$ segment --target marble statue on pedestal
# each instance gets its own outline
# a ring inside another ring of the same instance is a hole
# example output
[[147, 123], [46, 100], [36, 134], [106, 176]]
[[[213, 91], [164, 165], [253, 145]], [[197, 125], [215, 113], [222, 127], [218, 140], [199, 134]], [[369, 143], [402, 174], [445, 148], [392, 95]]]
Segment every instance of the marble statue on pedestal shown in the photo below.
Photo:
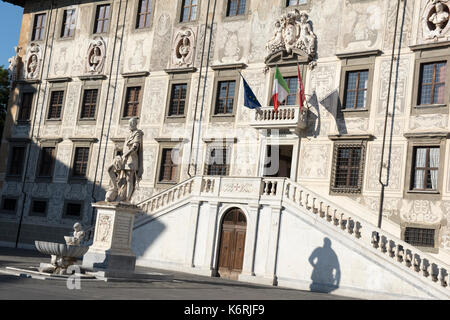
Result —
[[110, 188], [107, 192], [105, 199], [108, 202], [130, 202], [139, 181], [141, 180], [143, 172], [143, 153], [142, 146], [143, 132], [137, 128], [137, 118], [131, 118], [129, 121], [130, 134], [124, 143], [122, 156], [116, 156], [112, 163], [108, 168], [108, 173], [110, 177]]
[[14, 50], [16, 54], [16, 55], [8, 59], [9, 64], [8, 71], [8, 76], [10, 83], [10, 85], [16, 80], [17, 76], [17, 68], [19, 56], [19, 53], [21, 49], [21, 47], [14, 46]]

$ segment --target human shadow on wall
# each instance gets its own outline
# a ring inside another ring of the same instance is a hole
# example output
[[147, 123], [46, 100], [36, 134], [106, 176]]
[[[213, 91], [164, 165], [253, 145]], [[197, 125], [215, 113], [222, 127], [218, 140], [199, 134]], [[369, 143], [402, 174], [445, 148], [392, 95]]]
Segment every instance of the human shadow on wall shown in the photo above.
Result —
[[310, 286], [311, 291], [328, 293], [335, 290], [339, 287], [341, 273], [338, 259], [336, 254], [331, 247], [331, 240], [326, 236], [323, 241], [323, 247], [315, 248], [309, 258], [309, 262], [313, 267], [313, 271], [311, 277], [312, 282]]

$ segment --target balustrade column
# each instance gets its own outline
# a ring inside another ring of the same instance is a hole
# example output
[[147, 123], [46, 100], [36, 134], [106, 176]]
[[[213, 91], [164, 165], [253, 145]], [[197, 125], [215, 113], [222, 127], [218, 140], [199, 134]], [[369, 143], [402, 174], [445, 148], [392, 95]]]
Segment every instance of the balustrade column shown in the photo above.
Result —
[[190, 201], [190, 219], [188, 226], [193, 226], [188, 231], [186, 249], [185, 264], [190, 267], [194, 267], [194, 260], [195, 256], [196, 244], [198, 228], [198, 221], [200, 210], [200, 201]]
[[208, 228], [205, 248], [204, 263], [203, 262], [204, 268], [206, 268], [211, 272], [211, 276], [215, 276], [216, 269], [217, 265], [216, 260], [216, 253], [219, 249], [219, 230], [220, 228], [218, 220], [219, 218], [219, 203], [211, 201], [207, 203], [209, 207], [208, 214]]
[[259, 204], [255, 203], [251, 203], [249, 206], [247, 221], [246, 242], [244, 252], [243, 268], [241, 274], [243, 278], [247, 276], [255, 276], [254, 269], [255, 258], [256, 254], [257, 236], [258, 232], [259, 216]]
[[278, 256], [278, 248], [280, 227], [281, 217], [281, 212], [282, 206], [272, 206], [271, 219], [271, 227], [268, 246], [266, 252], [267, 252], [267, 256], [265, 270], [265, 275], [264, 277], [271, 280], [273, 285], [277, 285], [276, 271], [276, 267]]

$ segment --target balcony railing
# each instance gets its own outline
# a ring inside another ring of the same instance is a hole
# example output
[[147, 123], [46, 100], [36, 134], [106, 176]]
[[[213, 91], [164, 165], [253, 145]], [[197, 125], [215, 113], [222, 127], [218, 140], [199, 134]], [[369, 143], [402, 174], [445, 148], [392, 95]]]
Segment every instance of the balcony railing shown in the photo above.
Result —
[[308, 108], [304, 107], [300, 110], [298, 105], [296, 106], [280, 106], [276, 113], [272, 106], [268, 107], [264, 107], [260, 109], [260, 113], [255, 111], [255, 117], [251, 121], [251, 126], [257, 129], [305, 129], [307, 124], [307, 116]]

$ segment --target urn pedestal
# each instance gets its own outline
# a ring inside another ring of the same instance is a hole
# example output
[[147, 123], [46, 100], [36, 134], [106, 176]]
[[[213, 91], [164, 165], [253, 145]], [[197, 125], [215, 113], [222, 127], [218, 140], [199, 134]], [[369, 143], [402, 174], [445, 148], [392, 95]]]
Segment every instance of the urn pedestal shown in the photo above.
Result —
[[91, 205], [97, 209], [97, 215], [93, 243], [83, 258], [83, 268], [94, 271], [101, 274], [105, 277], [124, 276], [134, 273], [135, 269], [136, 256], [131, 249], [132, 234], [135, 214], [139, 211], [138, 207], [134, 205], [120, 202], [98, 202]]

